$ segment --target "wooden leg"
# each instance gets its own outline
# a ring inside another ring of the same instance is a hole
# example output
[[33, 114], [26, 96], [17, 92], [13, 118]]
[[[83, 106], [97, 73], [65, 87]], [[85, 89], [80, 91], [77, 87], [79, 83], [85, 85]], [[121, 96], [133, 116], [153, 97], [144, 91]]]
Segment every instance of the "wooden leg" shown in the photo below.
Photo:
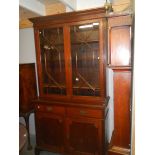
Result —
[[24, 117], [26, 125], [26, 127], [28, 134], [28, 145], [27, 149], [30, 150], [32, 149], [32, 146], [30, 140], [29, 127], [29, 118], [30, 114], [29, 114]]
[[39, 155], [40, 153], [40, 148], [39, 150], [36, 146], [35, 149], [35, 155]]

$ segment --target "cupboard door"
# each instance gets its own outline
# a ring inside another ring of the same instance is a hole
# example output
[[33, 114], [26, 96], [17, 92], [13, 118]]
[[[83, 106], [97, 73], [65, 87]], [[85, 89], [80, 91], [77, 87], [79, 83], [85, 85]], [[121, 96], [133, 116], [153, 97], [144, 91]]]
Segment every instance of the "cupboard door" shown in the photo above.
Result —
[[78, 96], [100, 96], [100, 48], [99, 31], [100, 23], [99, 21], [97, 22], [92, 22], [79, 25], [72, 25], [70, 28], [71, 51], [72, 67], [72, 85], [73, 95]]
[[101, 155], [103, 150], [102, 137], [103, 139], [102, 128], [103, 130], [101, 123], [103, 121], [99, 120], [84, 118], [76, 118], [74, 119], [72, 118], [67, 120], [68, 137], [69, 145], [69, 150], [70, 154], [75, 155]]
[[62, 152], [64, 149], [64, 122], [62, 117], [60, 116], [50, 114], [52, 113], [47, 113], [39, 112], [37, 113], [36, 114], [36, 133], [37, 145], [41, 147], [42, 147], [55, 151]]
[[[40, 71], [40, 81], [41, 93], [44, 94], [48, 95], [49, 94], [66, 95], [66, 86], [65, 69], [64, 50], [64, 42], [63, 29], [62, 27], [58, 27], [56, 28], [51, 28], [41, 29], [39, 30], [40, 46], [41, 64]], [[40, 59], [40, 55], [39, 58], [37, 59]]]

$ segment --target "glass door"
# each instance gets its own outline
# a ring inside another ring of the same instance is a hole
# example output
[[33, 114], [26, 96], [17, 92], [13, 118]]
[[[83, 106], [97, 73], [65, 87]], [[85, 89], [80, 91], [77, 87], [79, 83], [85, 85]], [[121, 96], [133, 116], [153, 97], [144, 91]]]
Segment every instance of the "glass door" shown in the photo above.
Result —
[[41, 86], [43, 94], [53, 94], [66, 95], [66, 87], [65, 70], [64, 51], [64, 45], [63, 32], [63, 28], [61, 27], [57, 27], [59, 28], [53, 28], [43, 29], [39, 30], [40, 40], [40, 46], [41, 52], [40, 50], [41, 56], [41, 78], [42, 76], [41, 82], [42, 86]]
[[91, 22], [93, 23], [88, 23], [80, 25], [72, 25], [70, 30], [71, 46], [72, 69], [72, 83], [73, 95], [78, 96], [100, 96], [99, 75], [100, 60], [99, 35], [99, 22]]

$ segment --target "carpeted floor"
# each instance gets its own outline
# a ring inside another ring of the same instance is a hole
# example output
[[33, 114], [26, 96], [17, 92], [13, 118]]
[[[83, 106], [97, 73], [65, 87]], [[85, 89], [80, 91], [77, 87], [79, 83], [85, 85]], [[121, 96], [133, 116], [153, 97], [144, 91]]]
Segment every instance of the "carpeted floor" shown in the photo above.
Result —
[[[27, 150], [27, 144], [26, 144], [20, 153], [20, 155], [35, 155], [34, 152], [35, 144], [36, 144], [35, 140], [35, 136], [31, 136], [31, 142], [33, 149], [31, 150]], [[41, 151], [40, 154], [41, 155], [61, 155], [59, 154], [58, 154], [50, 152], [45, 151]]]

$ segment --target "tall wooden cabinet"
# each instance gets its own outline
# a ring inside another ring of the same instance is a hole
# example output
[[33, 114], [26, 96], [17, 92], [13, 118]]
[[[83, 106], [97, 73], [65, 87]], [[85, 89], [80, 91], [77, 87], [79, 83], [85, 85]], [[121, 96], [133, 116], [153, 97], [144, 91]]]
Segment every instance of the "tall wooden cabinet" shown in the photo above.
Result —
[[130, 119], [131, 97], [131, 89], [132, 67], [132, 15], [123, 15], [125, 16], [109, 17], [108, 20], [108, 48], [109, 46], [108, 55], [108, 66], [106, 66], [112, 69], [114, 74], [113, 78], [114, 82], [114, 130], [112, 139], [110, 147], [108, 153], [110, 155], [129, 155], [130, 153], [130, 145], [131, 127], [130, 123], [131, 117]]
[[[106, 72], [105, 72], [108, 61], [107, 45], [107, 16], [103, 8], [91, 10], [67, 13], [56, 15], [34, 18], [30, 19], [33, 23], [34, 27], [35, 43], [36, 47], [37, 63], [39, 87], [39, 99], [34, 100], [35, 106], [36, 136], [36, 155], [42, 150], [46, 150], [54, 152], [58, 152], [69, 155], [105, 155], [105, 127], [104, 123], [105, 117], [105, 108], [108, 102], [108, 98], [106, 96]], [[115, 53], [112, 53], [110, 57], [113, 57]], [[115, 29], [113, 33], [115, 34]]]

